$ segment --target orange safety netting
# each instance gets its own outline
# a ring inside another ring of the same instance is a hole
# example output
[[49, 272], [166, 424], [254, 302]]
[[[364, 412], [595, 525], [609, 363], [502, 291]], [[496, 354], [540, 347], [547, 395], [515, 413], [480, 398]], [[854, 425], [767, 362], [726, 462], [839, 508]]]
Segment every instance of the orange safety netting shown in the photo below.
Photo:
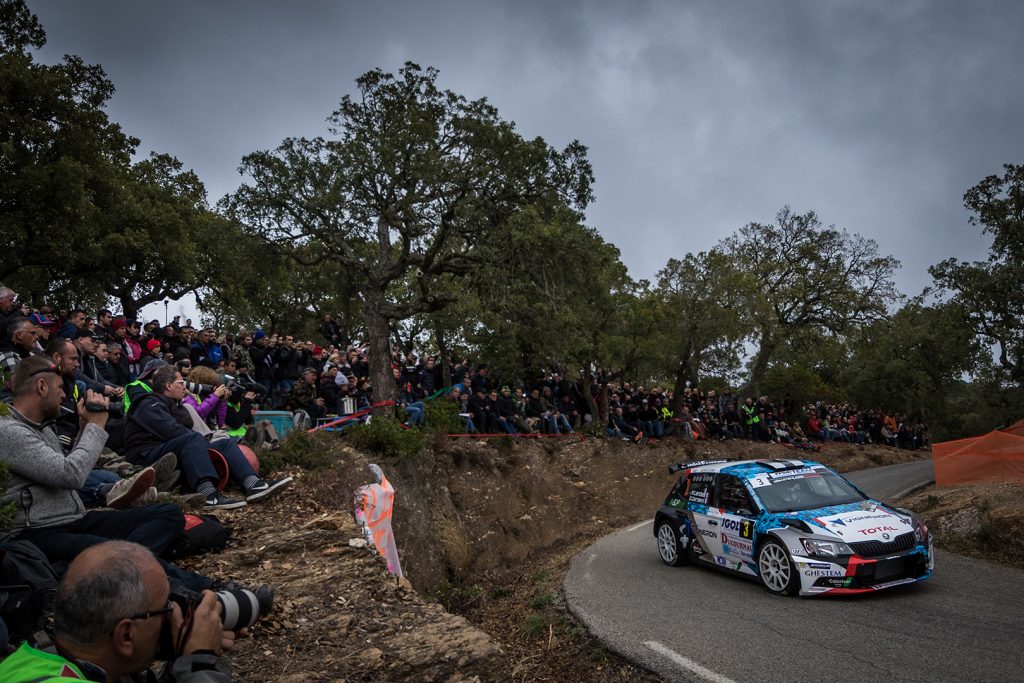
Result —
[[933, 444], [932, 451], [937, 486], [946, 486], [966, 484], [1003, 482], [1024, 482], [1024, 420], [1002, 430], [998, 430], [981, 436]]

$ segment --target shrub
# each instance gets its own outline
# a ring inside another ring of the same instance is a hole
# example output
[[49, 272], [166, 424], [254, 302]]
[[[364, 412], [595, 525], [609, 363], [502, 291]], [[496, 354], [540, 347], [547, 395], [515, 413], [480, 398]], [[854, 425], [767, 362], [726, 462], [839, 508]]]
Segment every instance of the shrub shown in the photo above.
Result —
[[313, 435], [303, 430], [291, 430], [283, 441], [280, 448], [276, 450], [259, 454], [261, 474], [265, 475], [288, 466], [298, 467], [305, 470], [313, 471], [331, 466], [334, 461], [329, 452], [329, 446], [322, 437]]
[[370, 422], [355, 426], [345, 431], [345, 435], [352, 445], [363, 450], [377, 455], [396, 458], [400, 461], [419, 457], [424, 449], [425, 441], [423, 433], [416, 429], [406, 429], [395, 418], [380, 417], [374, 416]]
[[430, 401], [426, 402], [425, 419], [425, 426], [427, 431], [446, 434], [461, 433], [465, 430], [462, 419], [459, 415], [459, 404], [441, 396]]

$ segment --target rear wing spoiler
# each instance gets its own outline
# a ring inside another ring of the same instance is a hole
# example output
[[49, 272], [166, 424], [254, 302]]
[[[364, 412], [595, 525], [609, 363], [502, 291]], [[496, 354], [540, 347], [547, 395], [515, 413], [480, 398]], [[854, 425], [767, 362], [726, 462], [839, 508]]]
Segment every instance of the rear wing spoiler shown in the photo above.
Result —
[[721, 459], [717, 460], [705, 460], [674, 464], [668, 467], [670, 474], [674, 474], [680, 471], [689, 469], [700, 466], [725, 463], [730, 461], [727, 459]]

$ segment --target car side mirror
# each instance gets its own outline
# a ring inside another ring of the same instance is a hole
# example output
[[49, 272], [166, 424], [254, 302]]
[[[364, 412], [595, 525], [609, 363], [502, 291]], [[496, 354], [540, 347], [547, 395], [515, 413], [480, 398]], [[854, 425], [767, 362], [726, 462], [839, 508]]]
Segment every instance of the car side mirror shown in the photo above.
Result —
[[737, 510], [737, 514], [741, 516], [751, 517], [755, 515], [754, 514], [753, 512], [745, 508], [741, 508]]

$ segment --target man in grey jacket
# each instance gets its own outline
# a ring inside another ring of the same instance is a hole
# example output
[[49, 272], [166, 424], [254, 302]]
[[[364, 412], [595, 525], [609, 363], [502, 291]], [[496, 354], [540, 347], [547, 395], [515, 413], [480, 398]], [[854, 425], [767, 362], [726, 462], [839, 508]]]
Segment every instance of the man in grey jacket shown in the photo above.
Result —
[[[85, 549], [111, 539], [127, 540], [145, 546], [158, 557], [180, 536], [184, 528], [184, 516], [179, 506], [166, 504], [152, 505], [125, 510], [86, 510], [77, 492], [98, 459], [107, 437], [104, 427], [107, 420], [108, 399], [90, 390], [77, 405], [82, 428], [70, 452], [65, 456], [51, 423], [60, 413], [64, 391], [60, 368], [45, 357], [34, 356], [21, 361], [13, 377], [14, 401], [10, 417], [0, 419], [0, 461], [8, 466], [9, 474], [0, 504], [12, 502], [17, 506], [12, 522], [12, 532], [38, 546], [51, 562], [70, 562]], [[178, 579], [191, 590], [199, 591], [211, 587], [212, 580], [161, 561], [168, 576]]]
[[[54, 642], [26, 643], [0, 664], [0, 680], [16, 683], [49, 680], [72, 680], [149, 682], [156, 680], [150, 668], [158, 657], [172, 659], [169, 669], [170, 678], [178, 683], [231, 683], [230, 667], [221, 655], [233, 647], [236, 633], [224, 631], [220, 616], [222, 606], [213, 593], [207, 591], [193, 613], [183, 643], [181, 637], [185, 619], [178, 604], [169, 600], [170, 590], [168, 579], [151, 553], [140, 545], [113, 540], [83, 551], [72, 563], [57, 589], [54, 613]], [[180, 651], [160, 653], [161, 639], [166, 636], [169, 643], [180, 643]]]

